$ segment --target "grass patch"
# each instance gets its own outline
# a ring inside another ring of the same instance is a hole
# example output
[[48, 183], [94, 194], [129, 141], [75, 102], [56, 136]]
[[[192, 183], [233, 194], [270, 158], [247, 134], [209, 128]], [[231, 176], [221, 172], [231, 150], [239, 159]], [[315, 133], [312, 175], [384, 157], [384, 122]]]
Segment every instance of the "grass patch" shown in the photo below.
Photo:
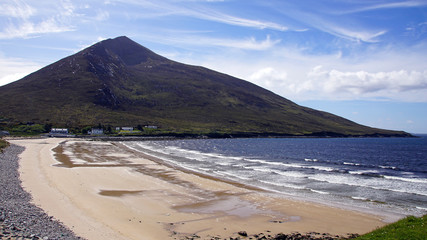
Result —
[[14, 127], [10, 130], [11, 134], [11, 135], [18, 136], [33, 136], [38, 135], [44, 133], [48, 132], [47, 131], [43, 125], [37, 124], [33, 124], [35, 125], [18, 125]]
[[427, 215], [423, 215], [425, 216], [419, 218], [411, 216], [403, 219], [395, 223], [393, 223], [382, 228], [375, 230], [372, 232], [361, 236], [355, 239], [360, 240], [383, 240], [387, 239], [394, 240], [405, 240], [409, 239], [414, 240], [423, 240], [427, 239]]
[[6, 141], [2, 139], [0, 139], [0, 152], [3, 152], [4, 149], [9, 146], [9, 143]]

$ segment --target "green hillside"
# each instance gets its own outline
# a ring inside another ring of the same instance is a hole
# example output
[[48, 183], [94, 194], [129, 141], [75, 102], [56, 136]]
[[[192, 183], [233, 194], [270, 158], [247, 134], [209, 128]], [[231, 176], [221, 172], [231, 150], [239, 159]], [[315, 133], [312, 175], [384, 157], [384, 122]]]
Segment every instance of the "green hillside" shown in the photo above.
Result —
[[81, 127], [98, 125], [119, 126], [156, 125], [164, 132], [175, 133], [208, 133], [286, 135], [330, 135], [334, 136], [357, 135], [407, 136], [407, 133], [370, 128], [331, 114], [300, 106], [267, 90], [246, 81], [201, 67], [187, 65], [170, 60], [156, 54], [126, 37], [120, 37], [100, 42], [80, 52], [52, 64], [18, 81], [0, 88], [0, 118], [6, 119], [8, 123], [30, 122], [63, 127]]
[[427, 239], [427, 215], [418, 218], [413, 216], [407, 217], [399, 221], [373, 231], [357, 238], [356, 240], [423, 240]]

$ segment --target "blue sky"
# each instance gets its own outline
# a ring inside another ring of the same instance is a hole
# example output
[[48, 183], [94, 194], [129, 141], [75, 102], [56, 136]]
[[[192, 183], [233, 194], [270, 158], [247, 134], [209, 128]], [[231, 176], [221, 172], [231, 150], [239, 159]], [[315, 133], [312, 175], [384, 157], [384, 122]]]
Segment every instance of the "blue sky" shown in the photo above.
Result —
[[427, 0], [272, 0], [107, 0], [103, 1], [87, 0], [46, 0], [42, 1], [2, 0], [0, 4], [0, 85], [16, 80], [53, 62], [72, 54], [101, 40], [125, 35], [144, 46], [168, 58], [189, 64], [200, 65], [250, 81], [302, 105], [330, 112], [373, 127], [402, 130], [414, 133], [427, 133]]

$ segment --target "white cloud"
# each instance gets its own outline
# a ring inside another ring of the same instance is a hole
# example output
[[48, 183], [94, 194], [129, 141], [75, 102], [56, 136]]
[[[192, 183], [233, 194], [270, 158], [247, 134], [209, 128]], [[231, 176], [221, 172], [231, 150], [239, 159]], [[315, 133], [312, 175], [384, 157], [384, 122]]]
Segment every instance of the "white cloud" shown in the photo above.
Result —
[[[379, 28], [370, 23], [366, 24], [359, 18], [350, 17], [343, 14], [345, 12], [334, 13], [328, 8], [321, 9], [329, 4], [317, 4], [312, 6], [321, 6], [320, 9], [316, 9], [311, 6], [307, 6], [306, 8], [300, 8], [299, 4], [293, 3], [285, 3], [282, 8], [277, 8], [277, 11], [283, 15], [289, 17], [314, 29], [327, 33], [336, 37], [358, 42], [360, 41], [367, 42], [378, 42], [378, 37], [383, 35], [388, 32], [388, 29], [383, 27]], [[306, 27], [302, 28], [306, 30]]]
[[410, 1], [391, 2], [393, 3], [388, 2], [379, 4], [372, 5], [343, 12], [341, 13], [354, 13], [382, 9], [401, 8], [407, 8], [423, 6], [427, 5], [427, 2], [423, 1], [414, 1], [408, 0]]
[[13, 1], [13, 5], [12, 2], [4, 3], [0, 4], [0, 16], [4, 16], [18, 18], [26, 19], [34, 15], [36, 11], [35, 9], [27, 4], [23, 1]]
[[14, 81], [18, 80], [35, 71], [41, 68], [41, 64], [36, 63], [21, 59], [11, 58], [4, 58], [0, 57], [0, 86], [5, 85]]
[[281, 31], [287, 31], [288, 27], [282, 25], [277, 23], [265, 21], [249, 19], [233, 16], [215, 11], [209, 10], [204, 10], [200, 9], [195, 11], [187, 11], [188, 14], [194, 17], [223, 23], [231, 25], [241, 26], [254, 28], [265, 29], [271, 29]]
[[377, 38], [382, 35], [383, 35], [388, 32], [386, 30], [374, 31], [366, 31], [368, 30], [360, 31], [342, 27], [337, 27], [332, 24], [330, 24], [325, 28], [325, 32], [326, 31], [333, 35], [352, 40], [367, 42], [378, 42]]
[[104, 21], [108, 19], [110, 15], [109, 12], [105, 11], [97, 10], [95, 18], [98, 21]]
[[305, 50], [294, 46], [274, 46], [264, 50], [260, 53], [253, 51], [234, 51], [230, 49], [221, 49], [216, 52], [211, 52], [205, 56], [175, 56], [177, 61], [200, 65], [250, 81], [280, 95], [295, 101], [316, 100], [389, 100], [413, 102], [427, 102], [427, 71], [424, 64], [426, 59], [423, 48], [407, 50], [370, 51], [366, 53], [360, 53], [355, 57], [348, 58], [336, 53], [332, 53], [328, 55], [308, 55]]
[[267, 36], [265, 40], [259, 41], [258, 41], [253, 37], [252, 37], [248, 39], [215, 39], [211, 38], [203, 39], [203, 44], [210, 45], [208, 44], [227, 47], [243, 49], [252, 50], [265, 50], [269, 49], [280, 42], [280, 40], [271, 40], [270, 36]]
[[205, 7], [199, 5], [190, 7], [188, 5], [182, 4], [182, 2], [165, 1], [143, 0], [145, 1], [125, 0], [114, 0], [117, 2], [121, 2], [125, 4], [133, 4], [150, 10], [150, 14], [146, 13], [142, 15], [137, 16], [143, 18], [163, 17], [167, 15], [183, 16], [195, 18], [237, 26], [261, 29], [271, 29], [281, 31], [287, 31], [288, 27], [281, 24], [269, 21], [258, 20], [235, 16], [218, 11]]
[[49, 33], [54, 33], [72, 31], [76, 30], [72, 26], [61, 25], [55, 18], [51, 18], [41, 22], [36, 23], [29, 21], [24, 21], [16, 25], [15, 24], [11, 24], [3, 30], [0, 34], [0, 39], [26, 38], [36, 36], [34, 35]]
[[299, 83], [296, 92], [300, 94], [304, 94], [312, 92], [316, 93], [317, 97], [323, 96], [323, 98], [336, 99], [342, 98], [347, 99], [380, 98], [384, 98], [417, 101], [427, 101], [427, 71], [410, 71], [402, 70], [398, 71], [382, 72], [352, 71], [340, 71], [335, 69], [327, 70], [320, 66], [316, 66], [307, 74], [307, 78]]
[[345, 92], [357, 95], [367, 93], [383, 91], [400, 92], [427, 89], [427, 71], [422, 72], [418, 71], [409, 71], [404, 70], [387, 72], [380, 72], [372, 73], [364, 71], [350, 72], [342, 72], [334, 69], [332, 70], [323, 70], [321, 66], [317, 66], [308, 73], [308, 81], [311, 82], [313, 87], [321, 87], [325, 92], [330, 93]]
[[340, 38], [354, 41], [373, 42], [378, 42], [377, 38], [387, 33], [387, 30], [381, 29], [371, 29], [371, 27], [366, 27], [356, 26], [359, 24], [351, 23], [353, 24], [346, 23], [346, 20], [328, 19], [324, 16], [321, 17], [313, 14], [303, 13], [307, 16], [303, 19], [299, 18], [307, 24], [319, 30]]
[[[71, 24], [69, 24], [74, 17], [78, 17], [79, 15], [75, 13], [75, 6], [70, 1], [66, 0], [59, 1], [46, 5], [40, 2], [32, 2], [33, 7], [23, 1], [15, 0], [12, 3], [1, 5], [0, 16], [8, 16], [8, 24], [3, 27], [0, 33], [0, 39], [29, 38], [37, 36], [41, 34], [74, 31], [75, 27]], [[47, 5], [51, 8], [46, 8]]]
[[60, 8], [58, 10], [60, 11], [60, 15], [63, 16], [74, 16], [76, 7], [72, 4], [72, 2], [68, 0], [61, 0], [59, 6], [60, 4]]
[[277, 87], [283, 87], [286, 83], [287, 78], [288, 74], [284, 71], [279, 71], [275, 69], [272, 67], [265, 67], [267, 68], [262, 68], [258, 70], [251, 75], [249, 76], [248, 80], [261, 86], [269, 89]]
[[205, 37], [201, 35], [190, 35], [185, 33], [181, 33], [176, 31], [165, 31], [163, 34], [144, 35], [144, 39], [152, 41], [169, 45], [186, 45], [194, 47], [199, 46], [208, 47], [217, 46], [237, 49], [248, 50], [263, 51], [271, 49], [282, 41], [279, 39], [272, 39], [268, 34], [264, 40], [257, 40], [256, 38], [252, 37], [240, 39], [223, 38]]

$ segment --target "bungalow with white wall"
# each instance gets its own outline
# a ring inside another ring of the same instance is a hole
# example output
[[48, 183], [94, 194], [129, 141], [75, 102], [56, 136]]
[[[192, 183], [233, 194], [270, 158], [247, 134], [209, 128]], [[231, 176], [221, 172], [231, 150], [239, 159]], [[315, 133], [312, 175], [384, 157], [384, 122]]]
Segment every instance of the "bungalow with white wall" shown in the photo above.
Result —
[[103, 129], [97, 128], [92, 128], [89, 132], [88, 130], [88, 134], [93, 135], [103, 135], [104, 133]]
[[69, 132], [67, 128], [52, 128], [49, 134], [50, 137], [65, 137], [69, 136]]

